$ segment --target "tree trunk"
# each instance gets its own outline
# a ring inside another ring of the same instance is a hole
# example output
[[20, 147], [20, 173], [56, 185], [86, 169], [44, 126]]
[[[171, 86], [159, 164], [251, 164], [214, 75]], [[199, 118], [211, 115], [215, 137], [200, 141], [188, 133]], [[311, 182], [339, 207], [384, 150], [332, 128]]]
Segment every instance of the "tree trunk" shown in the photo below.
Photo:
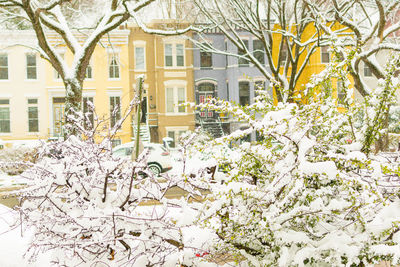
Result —
[[385, 129], [385, 133], [381, 135], [379, 139], [375, 141], [375, 153], [387, 151], [389, 150], [389, 135], [388, 131], [389, 123], [389, 118], [390, 104], [389, 107], [385, 113], [385, 115], [384, 119], [382, 123], [382, 129]]
[[75, 79], [64, 79], [64, 83], [66, 91], [65, 108], [65, 116], [64, 137], [65, 141], [69, 136], [73, 135], [77, 136], [79, 132], [78, 129], [79, 129], [77, 124], [82, 122], [78, 119], [77, 112], [81, 112], [82, 94], [82, 83]]

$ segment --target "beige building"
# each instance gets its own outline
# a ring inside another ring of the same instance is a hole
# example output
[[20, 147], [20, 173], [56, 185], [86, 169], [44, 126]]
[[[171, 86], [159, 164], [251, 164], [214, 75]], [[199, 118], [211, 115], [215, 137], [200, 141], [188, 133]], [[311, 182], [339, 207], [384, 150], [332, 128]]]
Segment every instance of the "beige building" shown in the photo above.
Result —
[[0, 53], [0, 139], [6, 141], [13, 140], [47, 138], [49, 121], [47, 104], [48, 100], [45, 88], [45, 62], [41, 59], [36, 51], [30, 48], [37, 40], [33, 32], [27, 31], [15, 32], [17, 31], [1, 31], [0, 36], [1, 40], [0, 45], [1, 48]]
[[[149, 34], [144, 32], [138, 27], [133, 25], [128, 28], [132, 31], [129, 38], [130, 83], [135, 87], [137, 77], [141, 74], [145, 74], [145, 78], [144, 89], [145, 87], [144, 99], [142, 107], [143, 113], [141, 120], [143, 126], [149, 129], [151, 142], [162, 142], [162, 138], [167, 137], [171, 137], [175, 142], [182, 133], [195, 128], [195, 120], [193, 108], [181, 106], [179, 105], [188, 102], [194, 102], [194, 93], [193, 60], [192, 43], [183, 36], [165, 36]], [[147, 26], [150, 28], [160, 28], [166, 25], [167, 21], [155, 21]]]

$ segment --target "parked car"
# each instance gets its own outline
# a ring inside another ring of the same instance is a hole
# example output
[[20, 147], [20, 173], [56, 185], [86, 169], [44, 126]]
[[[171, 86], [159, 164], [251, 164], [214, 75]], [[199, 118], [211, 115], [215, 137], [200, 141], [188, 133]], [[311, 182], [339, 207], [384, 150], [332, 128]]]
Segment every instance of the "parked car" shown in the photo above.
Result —
[[[149, 170], [157, 176], [161, 173], [165, 172], [172, 169], [171, 158], [169, 151], [161, 144], [155, 143], [143, 143], [144, 149], [149, 149], [149, 154], [147, 159], [147, 163]], [[129, 158], [131, 157], [133, 148], [136, 142], [129, 142], [124, 144], [117, 146], [113, 149], [113, 155], [120, 157], [124, 157]]]

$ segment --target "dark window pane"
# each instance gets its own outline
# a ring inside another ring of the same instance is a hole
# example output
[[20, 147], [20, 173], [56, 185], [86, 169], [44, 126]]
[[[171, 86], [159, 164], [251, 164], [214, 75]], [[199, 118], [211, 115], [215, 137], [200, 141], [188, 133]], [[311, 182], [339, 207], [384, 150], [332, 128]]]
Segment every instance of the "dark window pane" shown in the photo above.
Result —
[[34, 55], [28, 54], [27, 56], [26, 54], [26, 59], [27, 67], [26, 65], [27, 75], [27, 79], [37, 79], [37, 75], [36, 60], [36, 55]]
[[37, 132], [39, 131], [38, 122], [38, 107], [28, 107], [28, 114], [29, 126], [29, 132]]
[[262, 64], [264, 64], [265, 60], [264, 59], [264, 49], [263, 42], [260, 40], [254, 40], [253, 43], [253, 54], [254, 56], [257, 60], [259, 62]]
[[329, 63], [330, 61], [330, 55], [328, 50], [328, 46], [322, 46], [321, 49], [321, 63]]
[[212, 53], [210, 52], [201, 51], [200, 54], [200, 67], [203, 68], [208, 68], [212, 67]]
[[367, 77], [372, 77], [372, 72], [370, 68], [369, 69], [368, 65], [364, 65], [364, 76]]
[[240, 105], [244, 106], [245, 105], [249, 105], [250, 103], [250, 91], [249, 82], [239, 82], [239, 101]]
[[9, 107], [0, 107], [0, 132], [7, 133], [11, 132], [10, 131], [10, 112]]

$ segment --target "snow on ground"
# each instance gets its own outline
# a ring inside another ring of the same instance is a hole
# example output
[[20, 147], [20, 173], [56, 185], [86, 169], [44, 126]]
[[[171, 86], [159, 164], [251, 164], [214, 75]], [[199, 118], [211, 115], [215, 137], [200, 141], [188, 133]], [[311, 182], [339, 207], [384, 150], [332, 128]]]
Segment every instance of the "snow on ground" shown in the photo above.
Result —
[[19, 213], [2, 205], [0, 205], [0, 266], [4, 267], [8, 267], [41, 266], [50, 266], [49, 257], [48, 255], [44, 254], [39, 255], [37, 262], [31, 263], [25, 258], [23, 256], [27, 250], [32, 232], [30, 231], [25, 231], [23, 235], [21, 233], [21, 226], [15, 223], [19, 217]]

